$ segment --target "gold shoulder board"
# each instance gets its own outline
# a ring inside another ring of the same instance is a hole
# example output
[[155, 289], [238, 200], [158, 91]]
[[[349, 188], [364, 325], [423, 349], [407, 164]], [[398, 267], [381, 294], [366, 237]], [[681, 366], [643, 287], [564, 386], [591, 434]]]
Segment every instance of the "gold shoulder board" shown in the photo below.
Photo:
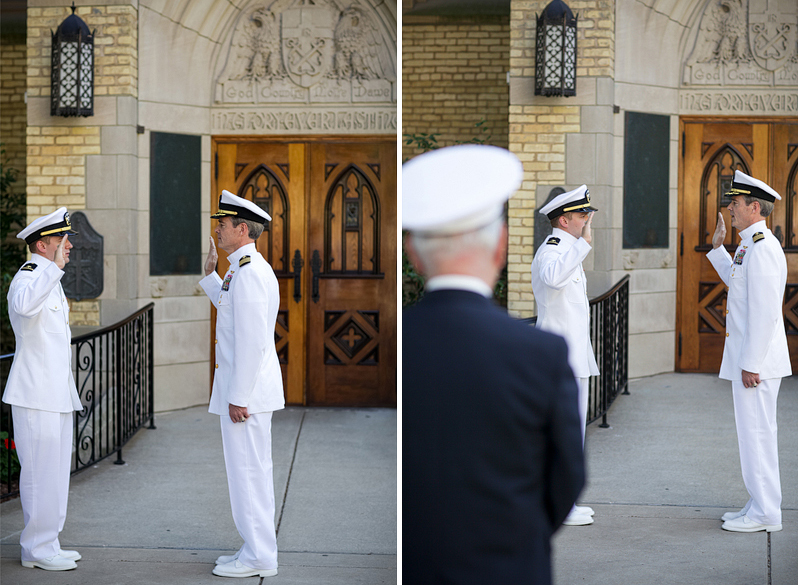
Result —
[[548, 245], [558, 245], [560, 242], [560, 238], [556, 237], [552, 237], [545, 243]]
[[32, 262], [28, 262], [19, 270], [24, 271], [33, 271], [37, 268], [37, 264], [36, 264]]
[[248, 255], [244, 255], [239, 261], [239, 267], [243, 267], [245, 265], [250, 263], [252, 258]]
[[755, 243], [765, 238], [764, 234], [762, 232], [758, 232], [754, 234], [752, 238]]

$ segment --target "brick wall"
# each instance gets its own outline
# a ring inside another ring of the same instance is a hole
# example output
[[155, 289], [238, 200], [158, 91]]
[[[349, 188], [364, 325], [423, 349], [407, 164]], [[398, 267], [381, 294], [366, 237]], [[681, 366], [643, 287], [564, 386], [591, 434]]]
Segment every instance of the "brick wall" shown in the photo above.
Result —
[[[537, 97], [525, 100], [527, 105], [511, 105], [509, 109], [509, 148], [522, 160], [524, 167], [524, 178], [521, 190], [509, 201], [508, 218], [509, 237], [508, 246], [508, 309], [514, 316], [527, 317], [534, 315], [535, 307], [529, 271], [534, 255], [534, 228], [537, 187], [541, 185], [565, 185], [565, 152], [566, 134], [581, 132], [581, 107], [567, 105], [567, 99]], [[572, 0], [567, 3], [574, 14], [578, 15], [577, 36], [577, 94], [579, 91], [579, 78], [592, 77], [614, 77], [614, 30], [615, 0]], [[549, 0], [512, 0], [510, 76], [534, 78], [535, 58], [535, 32], [537, 17], [545, 8]]]
[[4, 39], [0, 47], [0, 139], [6, 152], [8, 166], [18, 171], [16, 183], [11, 186], [12, 192], [21, 193], [25, 191], [26, 179], [26, 128], [27, 113], [24, 98], [26, 87], [26, 47], [24, 38], [16, 38], [8, 42]]
[[[100, 127], [87, 125], [55, 125], [51, 126], [27, 126], [27, 212], [29, 221], [63, 206], [72, 211], [86, 208], [86, 155], [101, 154]], [[96, 98], [106, 96], [137, 96], [137, 56], [138, 12], [133, 6], [81, 6], [76, 11], [94, 34], [94, 75], [95, 113], [97, 105]], [[50, 97], [51, 69], [51, 34], [71, 12], [71, 7], [27, 8], [27, 90], [30, 97]], [[100, 325], [99, 302], [89, 300], [80, 302], [70, 301], [72, 325]]]
[[[438, 134], [438, 144], [444, 146], [479, 138], [490, 144], [508, 147], [508, 119], [509, 89], [506, 77], [509, 65], [510, 39], [509, 19], [492, 17], [469, 21], [460, 20], [456, 22], [442, 18], [424, 19], [407, 17], [402, 28], [402, 134]], [[403, 160], [417, 154], [421, 151], [403, 143]]]

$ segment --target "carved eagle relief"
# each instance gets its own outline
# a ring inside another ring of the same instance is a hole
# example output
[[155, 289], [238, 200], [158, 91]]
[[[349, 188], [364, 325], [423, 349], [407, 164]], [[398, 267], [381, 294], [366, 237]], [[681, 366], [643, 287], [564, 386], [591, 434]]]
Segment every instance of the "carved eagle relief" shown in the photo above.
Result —
[[384, 62], [381, 38], [369, 15], [359, 7], [353, 5], [343, 11], [337, 24], [334, 33], [335, 52], [334, 57], [334, 76], [338, 79], [358, 79], [362, 80], [381, 79], [390, 79], [394, 76], [390, 62]]
[[268, 78], [281, 78], [285, 76], [280, 53], [280, 28], [277, 16], [266, 8], [259, 8], [243, 21], [232, 41], [232, 48], [235, 58], [229, 79], [258, 81]]
[[752, 60], [747, 40], [747, 2], [743, 0], [717, 0], [708, 6], [701, 21], [700, 30], [695, 49], [689, 62], [698, 63], [736, 63], [747, 62]]
[[[327, 62], [317, 64], [316, 69], [326, 69], [326, 78], [338, 80], [366, 80], [385, 79], [393, 82], [396, 78], [395, 66], [373, 17], [361, 6], [353, 4], [342, 10], [326, 0], [306, 0], [300, 7], [328, 7], [330, 20], [326, 25], [327, 30], [332, 30], [332, 50], [319, 52], [318, 56]], [[290, 4], [284, 9], [278, 8], [287, 4], [278, 2], [268, 6], [264, 4], [254, 9], [239, 22], [231, 42], [229, 63], [221, 80], [263, 82], [272, 79], [292, 78], [284, 60], [286, 29], [285, 14], [298, 8], [296, 4]], [[302, 42], [322, 42], [314, 39], [321, 30], [311, 25], [301, 24]], [[306, 57], [305, 53], [301, 51], [300, 57]], [[307, 83], [317, 83], [311, 78]]]

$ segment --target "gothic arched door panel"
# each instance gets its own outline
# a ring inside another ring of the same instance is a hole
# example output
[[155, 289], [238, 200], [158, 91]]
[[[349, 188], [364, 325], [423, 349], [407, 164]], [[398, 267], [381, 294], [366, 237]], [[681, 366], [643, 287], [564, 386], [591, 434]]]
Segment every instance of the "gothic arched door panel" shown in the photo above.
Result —
[[[221, 189], [226, 189], [259, 205], [273, 217], [257, 243], [258, 249], [272, 266], [280, 284], [280, 306], [275, 337], [282, 367], [287, 402], [293, 404], [366, 405], [392, 406], [396, 404], [396, 141], [365, 140], [355, 143], [335, 143], [312, 141], [269, 141], [237, 138], [214, 138], [214, 174], [212, 182], [211, 211], [215, 211]], [[217, 271], [223, 275], [229, 266], [222, 250]]]
[[308, 356], [309, 382], [308, 403], [313, 404], [343, 404], [376, 405], [396, 404], [396, 143], [391, 141], [367, 144], [323, 143], [310, 145], [311, 155], [309, 226], [311, 297], [308, 313]]
[[784, 311], [794, 370], [798, 364], [798, 256], [793, 252], [798, 252], [798, 210], [794, 201], [798, 174], [790, 175], [790, 168], [798, 168], [798, 125], [767, 120], [718, 121], [683, 119], [681, 123], [683, 160], [680, 169], [679, 215], [680, 247], [677, 298], [677, 371], [715, 372], [719, 370], [725, 338], [726, 288], [706, 258], [717, 221], [717, 212], [722, 211], [727, 228], [726, 247], [732, 255], [739, 242], [736, 229], [731, 228], [725, 193], [729, 190], [735, 169], [763, 180], [775, 188], [783, 197], [768, 220], [768, 225], [785, 246], [789, 269]]

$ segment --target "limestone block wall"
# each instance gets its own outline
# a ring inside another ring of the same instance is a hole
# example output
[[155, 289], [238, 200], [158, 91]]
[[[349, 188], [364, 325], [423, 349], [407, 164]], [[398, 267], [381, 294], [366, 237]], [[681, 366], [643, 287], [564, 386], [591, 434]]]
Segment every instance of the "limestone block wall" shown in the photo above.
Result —
[[[506, 74], [509, 66], [510, 40], [509, 20], [505, 18], [484, 18], [471, 21], [460, 19], [456, 21], [442, 17], [433, 18], [407, 17], [403, 23], [402, 102], [402, 134], [438, 134], [438, 144], [444, 146], [479, 138], [491, 144], [508, 147], [508, 123], [507, 112], [509, 93]], [[418, 154], [421, 150], [403, 142], [403, 160]]]
[[[119, 124], [125, 116], [125, 107], [118, 100], [133, 100], [137, 94], [137, 10], [134, 3], [105, 5], [81, 6], [76, 11], [94, 34], [94, 116], [86, 118], [62, 118], [50, 116], [51, 52], [51, 34], [71, 12], [68, 2], [59, 0], [33, 0], [28, 2], [27, 21], [27, 91], [28, 95], [27, 158], [27, 212], [29, 221], [63, 206], [71, 210], [85, 210], [95, 229], [107, 236], [118, 231], [118, 209], [104, 216], [95, 202], [116, 200], [118, 192], [93, 193], [90, 172], [92, 157], [107, 156], [109, 152], [118, 153], [120, 148], [124, 149], [124, 134], [135, 136], [135, 118], [127, 117], [127, 128]], [[71, 324], [76, 325], [107, 325], [138, 307], [126, 301], [121, 310], [104, 317], [101, 310], [106, 307], [95, 300], [79, 302], [71, 301]], [[105, 253], [105, 281], [102, 299], [107, 299], [111, 307], [120, 289], [115, 281], [117, 274], [116, 267], [130, 250], [115, 246], [115, 239], [107, 237]], [[134, 183], [120, 186], [126, 190], [136, 189]]]

